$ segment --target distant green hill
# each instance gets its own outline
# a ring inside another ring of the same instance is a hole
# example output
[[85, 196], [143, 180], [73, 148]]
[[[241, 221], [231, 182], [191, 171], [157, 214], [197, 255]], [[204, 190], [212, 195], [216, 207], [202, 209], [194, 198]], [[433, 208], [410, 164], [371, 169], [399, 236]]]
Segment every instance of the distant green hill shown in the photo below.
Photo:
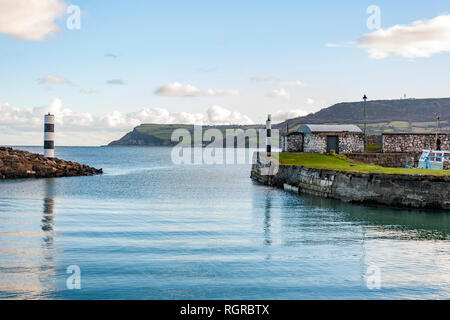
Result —
[[[109, 146], [171, 146], [177, 145], [179, 141], [171, 141], [172, 133], [177, 129], [185, 129], [190, 132], [193, 140], [194, 140], [194, 125], [174, 124], [142, 124], [142, 125], [135, 127], [134, 130], [128, 133], [119, 140], [111, 142]], [[227, 135], [227, 130], [233, 130], [240, 129], [245, 131], [249, 129], [264, 129], [264, 126], [260, 125], [247, 125], [243, 126], [239, 125], [220, 125], [216, 126], [202, 126], [203, 133], [209, 129], [219, 129], [225, 139]], [[252, 139], [251, 142], [258, 143], [258, 139]], [[205, 142], [201, 141], [204, 145], [210, 142], [210, 141]], [[194, 144], [200, 141], [192, 141]], [[246, 139], [248, 145], [249, 139]]]
[[[441, 115], [441, 132], [450, 132], [450, 98], [439, 98], [435, 99], [412, 99], [367, 101], [367, 125], [368, 133], [397, 132], [436, 132], [436, 116]], [[274, 124], [274, 129], [278, 129], [284, 134], [287, 124], [290, 132], [296, 130], [303, 124], [317, 124], [321, 123], [334, 124], [355, 124], [363, 127], [363, 102], [343, 102], [305, 116], [287, 120], [281, 123]], [[111, 146], [125, 145], [144, 146], [173, 146], [179, 143], [171, 141], [172, 132], [176, 129], [183, 128], [193, 133], [193, 125], [173, 124], [142, 124], [118, 140], [110, 143]], [[263, 129], [265, 125], [250, 125], [244, 126], [236, 125], [204, 126], [203, 131], [211, 128], [220, 130], [225, 138], [226, 129]]]
[[[436, 98], [434, 99], [411, 99], [367, 101], [367, 127], [369, 133], [395, 132], [434, 132], [436, 128], [436, 119], [437, 115], [441, 115], [441, 131], [450, 132], [450, 98]], [[290, 131], [298, 129], [301, 124], [317, 124], [321, 123], [334, 124], [355, 124], [362, 127], [364, 121], [363, 110], [363, 102], [346, 102], [339, 103], [306, 116], [287, 120], [273, 126], [284, 132], [287, 124]]]

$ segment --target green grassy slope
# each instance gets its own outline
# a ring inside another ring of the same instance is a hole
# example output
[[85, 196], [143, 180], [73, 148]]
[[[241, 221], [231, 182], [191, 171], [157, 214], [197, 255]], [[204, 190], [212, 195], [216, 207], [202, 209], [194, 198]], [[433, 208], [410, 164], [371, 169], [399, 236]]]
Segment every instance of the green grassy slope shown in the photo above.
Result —
[[414, 175], [418, 174], [443, 176], [444, 175], [450, 175], [450, 171], [448, 170], [409, 169], [403, 168], [388, 168], [375, 165], [365, 164], [350, 160], [342, 155], [310, 154], [301, 153], [279, 153], [279, 161], [281, 165], [296, 165], [320, 169], [328, 169], [353, 172], [378, 173], [393, 174], [405, 174]]

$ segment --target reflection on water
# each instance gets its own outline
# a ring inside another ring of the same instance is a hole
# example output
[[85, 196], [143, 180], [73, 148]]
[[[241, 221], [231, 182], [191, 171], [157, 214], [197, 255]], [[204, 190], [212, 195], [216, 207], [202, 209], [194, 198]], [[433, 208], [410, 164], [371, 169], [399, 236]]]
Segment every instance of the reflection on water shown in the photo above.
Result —
[[392, 232], [397, 231], [394, 237], [405, 237], [408, 239], [448, 240], [450, 236], [450, 216], [447, 212], [439, 211], [438, 212], [387, 208], [381, 207], [374, 207], [348, 204], [344, 202], [316, 197], [302, 196], [306, 204], [313, 206], [318, 206], [338, 212], [344, 212], [346, 220], [353, 221], [372, 226], [379, 226], [378, 231], [385, 230], [385, 237], [394, 236]]
[[264, 217], [264, 243], [266, 246], [270, 246], [272, 241], [271, 240], [270, 232], [271, 222], [270, 212], [271, 206], [271, 197], [269, 193], [266, 198], [265, 204]]
[[[427, 284], [429, 298], [450, 297], [450, 254], [449, 237], [450, 225], [449, 214], [442, 212], [420, 211], [369, 207], [347, 204], [343, 202], [311, 196], [302, 196], [303, 203], [307, 206], [316, 207], [336, 213], [331, 220], [339, 224], [346, 223], [356, 224], [360, 226], [361, 246], [360, 250], [361, 264], [360, 275], [364, 285], [368, 268], [372, 266], [379, 268], [381, 272], [381, 281], [384, 290], [392, 290], [397, 298], [417, 298], [421, 297], [422, 285]], [[328, 228], [328, 232], [340, 232], [333, 228]]]
[[42, 229], [46, 235], [44, 238], [44, 242], [46, 245], [51, 247], [53, 242], [53, 234], [54, 212], [55, 201], [54, 198], [54, 187], [55, 179], [45, 179], [45, 195], [43, 205]]
[[[0, 264], [0, 291], [5, 298], [28, 299], [41, 298], [54, 291], [55, 271], [53, 240], [54, 208], [55, 204], [54, 195], [54, 179], [44, 179], [36, 181], [44, 195], [41, 216], [40, 231], [37, 224], [39, 211], [35, 213], [33, 208], [25, 208], [15, 205], [15, 199], [10, 202], [3, 199], [4, 203], [3, 210], [9, 206], [13, 209], [13, 214], [7, 217], [7, 222], [4, 215], [2, 220], [7, 223], [6, 228], [2, 228], [0, 232], [1, 245], [0, 250], [1, 259]], [[36, 240], [41, 239], [41, 244]]]
[[[0, 298], [91, 299], [305, 299], [450, 298], [450, 214], [443, 212], [424, 212], [360, 206], [311, 196], [301, 196], [255, 184], [249, 178], [249, 166], [175, 166], [170, 163], [170, 148], [59, 148], [58, 153], [64, 158], [104, 168], [106, 174], [101, 176], [0, 182]], [[83, 284], [81, 290], [68, 290], [65, 284], [67, 277], [66, 270], [69, 265], [79, 265]], [[378, 267], [381, 273], [381, 290], [370, 290], [366, 284], [368, 267]]]

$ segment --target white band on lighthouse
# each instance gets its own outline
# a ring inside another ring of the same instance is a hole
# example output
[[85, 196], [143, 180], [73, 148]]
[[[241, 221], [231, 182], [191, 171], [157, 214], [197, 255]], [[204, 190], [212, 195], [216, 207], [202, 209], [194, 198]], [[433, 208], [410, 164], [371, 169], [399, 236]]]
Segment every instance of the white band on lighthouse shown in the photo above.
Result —
[[54, 158], [54, 115], [49, 114], [45, 115], [44, 122], [44, 156], [47, 158]]
[[269, 113], [268, 118], [268, 119], [266, 122], [266, 133], [267, 131], [266, 140], [266, 150], [268, 155], [270, 156], [271, 154], [271, 138], [272, 134], [271, 133], [272, 129], [271, 120], [271, 116]]

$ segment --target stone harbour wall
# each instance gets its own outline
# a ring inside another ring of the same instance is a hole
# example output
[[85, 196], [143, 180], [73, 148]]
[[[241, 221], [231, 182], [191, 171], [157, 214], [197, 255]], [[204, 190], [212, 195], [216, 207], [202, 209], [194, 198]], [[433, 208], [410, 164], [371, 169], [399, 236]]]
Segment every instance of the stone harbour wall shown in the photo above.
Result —
[[418, 163], [421, 153], [413, 152], [407, 153], [350, 153], [346, 154], [348, 158], [356, 161], [364, 163], [377, 165], [385, 167], [399, 168], [404, 167], [407, 165], [410, 167], [417, 167]]
[[[435, 134], [426, 134], [404, 133], [384, 133], [382, 136], [382, 149], [384, 153], [412, 152], [422, 152], [423, 149], [428, 149], [430, 150], [435, 149]], [[439, 134], [438, 136], [441, 141], [441, 150], [450, 150], [450, 134]]]
[[261, 169], [266, 168], [269, 161], [262, 153], [258, 161], [254, 162], [251, 173], [251, 178], [258, 183], [285, 189], [294, 190], [300, 194], [309, 194], [327, 198], [336, 199], [352, 203], [376, 205], [405, 208], [450, 210], [450, 176], [404, 175], [397, 174], [393, 175], [376, 173], [360, 173], [321, 169], [316, 169], [300, 166], [288, 166], [280, 165], [273, 175], [261, 175]]

